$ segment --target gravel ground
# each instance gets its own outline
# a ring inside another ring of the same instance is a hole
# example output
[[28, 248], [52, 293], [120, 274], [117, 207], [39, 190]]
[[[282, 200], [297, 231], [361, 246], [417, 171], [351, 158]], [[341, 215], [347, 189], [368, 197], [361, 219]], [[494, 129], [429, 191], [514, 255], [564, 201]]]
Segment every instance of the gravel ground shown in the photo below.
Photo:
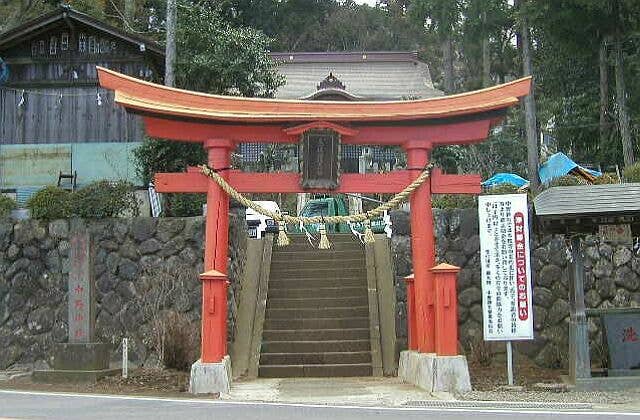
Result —
[[474, 391], [461, 395], [458, 399], [462, 400], [481, 401], [502, 401], [525, 402], [577, 403], [607, 404], [625, 404], [640, 401], [640, 390], [635, 390], [620, 392], [545, 392], [528, 390], [519, 392], [499, 390], [493, 391]]

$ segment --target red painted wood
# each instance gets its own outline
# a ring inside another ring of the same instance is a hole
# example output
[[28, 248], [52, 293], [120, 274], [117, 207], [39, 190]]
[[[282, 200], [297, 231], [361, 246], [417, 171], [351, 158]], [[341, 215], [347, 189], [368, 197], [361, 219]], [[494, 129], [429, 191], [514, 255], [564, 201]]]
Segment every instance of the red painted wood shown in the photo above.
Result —
[[[435, 265], [435, 246], [431, 200], [430, 183], [423, 183], [410, 197], [411, 213], [411, 233], [412, 256], [414, 275], [415, 310], [416, 324], [416, 343], [418, 351], [424, 353], [432, 353], [435, 349], [435, 316], [433, 302], [433, 279], [429, 269]], [[428, 164], [428, 149], [409, 148], [407, 152], [407, 162], [409, 167], [422, 168]], [[420, 170], [414, 170], [415, 177], [419, 174]]]
[[[352, 192], [367, 193], [396, 193], [404, 189], [412, 180], [410, 171], [396, 171], [385, 174], [343, 174], [340, 179], [340, 188], [333, 190], [303, 190], [300, 185], [300, 175], [296, 173], [247, 173], [231, 169], [228, 173], [230, 184], [241, 193], [292, 193], [315, 192], [340, 193]], [[189, 168], [187, 173], [156, 173], [154, 182], [158, 192], [167, 193], [185, 192], [194, 193], [202, 193], [207, 192], [208, 178], [200, 173], [198, 168]]]
[[[223, 274], [227, 274], [228, 240], [229, 196], [214, 182], [208, 182], [205, 177], [207, 189], [207, 206], [205, 230], [205, 241], [204, 264], [205, 271], [215, 270]], [[226, 314], [227, 309], [226, 298], [226, 282], [208, 280], [203, 282], [203, 315], [202, 332], [201, 361], [205, 363], [220, 362], [227, 353], [226, 342], [227, 335]], [[212, 167], [229, 167], [231, 148], [227, 147], [212, 147], [208, 149], [208, 164]], [[208, 306], [212, 301], [218, 308], [217, 314], [208, 314]], [[199, 174], [187, 173], [186, 175], [193, 177]], [[224, 312], [223, 321], [219, 320], [222, 312]]]
[[414, 279], [414, 275], [412, 274], [405, 277], [407, 297], [407, 315], [408, 349], [411, 350], [417, 350], [417, 345], [416, 341], [417, 337], [415, 309], [415, 298]]
[[430, 270], [434, 278], [435, 298], [435, 352], [441, 356], [454, 356], [458, 354], [458, 324], [457, 301], [457, 293], [456, 288], [457, 282], [457, 278], [460, 268], [446, 264], [440, 264]]
[[443, 174], [441, 170], [435, 167], [432, 172], [431, 181], [431, 193], [436, 194], [481, 194], [481, 175], [451, 175]]
[[[358, 131], [355, 135], [342, 138], [342, 144], [389, 145], [405, 145], [410, 142], [413, 147], [431, 148], [435, 145], [458, 144], [471, 144], [484, 140], [496, 118], [485, 117], [478, 120], [453, 123], [443, 120], [440, 124], [396, 126], [392, 125], [376, 126], [350, 125], [350, 127]], [[147, 134], [153, 137], [192, 142], [203, 142], [209, 139], [222, 137], [238, 142], [283, 143], [295, 143], [299, 142], [299, 136], [293, 136], [286, 134], [287, 124], [265, 125], [212, 124], [165, 119], [155, 117], [145, 116], [144, 120]]]
[[363, 102], [341, 101], [318, 101], [261, 99], [203, 94], [169, 87], [144, 81], [103, 68], [98, 66], [97, 71], [101, 86], [115, 91], [115, 102], [137, 112], [156, 115], [162, 115], [168, 118], [200, 119], [212, 121], [240, 122], [245, 123], [268, 122], [305, 122], [322, 121], [341, 122], [358, 121], [377, 122], [420, 121], [480, 114], [486, 112], [505, 109], [517, 104], [519, 99], [529, 94], [532, 82], [530, 77], [472, 92], [442, 97], [407, 101], [371, 101]]
[[343, 125], [340, 125], [325, 121], [317, 121], [310, 123], [304, 124], [284, 129], [284, 132], [289, 135], [300, 135], [309, 130], [314, 129], [329, 129], [334, 131], [344, 136], [355, 136], [359, 131]]

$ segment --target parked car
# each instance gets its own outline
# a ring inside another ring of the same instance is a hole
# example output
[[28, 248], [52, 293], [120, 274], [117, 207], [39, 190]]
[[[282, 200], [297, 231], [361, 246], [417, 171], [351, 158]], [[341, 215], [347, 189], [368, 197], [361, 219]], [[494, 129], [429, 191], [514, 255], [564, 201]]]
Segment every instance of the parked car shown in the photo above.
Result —
[[[257, 212], [250, 208], [246, 208], [246, 221], [248, 229], [248, 237], [256, 239], [261, 239], [265, 233], [277, 233], [279, 227], [277, 222], [270, 218]], [[255, 203], [264, 208], [272, 212], [279, 214], [281, 213], [280, 209], [277, 203], [273, 201], [256, 201]]]

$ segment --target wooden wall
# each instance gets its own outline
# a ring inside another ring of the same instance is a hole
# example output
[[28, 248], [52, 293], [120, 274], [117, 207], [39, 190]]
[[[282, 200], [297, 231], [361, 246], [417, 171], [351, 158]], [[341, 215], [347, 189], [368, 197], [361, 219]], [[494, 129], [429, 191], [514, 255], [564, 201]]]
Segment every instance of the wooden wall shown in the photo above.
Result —
[[[134, 115], [127, 114], [123, 108], [114, 104], [112, 92], [96, 87], [57, 87], [59, 88], [28, 89], [24, 91], [24, 101], [21, 106], [22, 90], [13, 88], [0, 88], [0, 144], [37, 144], [95, 142], [138, 142], [143, 139], [144, 133], [141, 119]], [[97, 98], [98, 92], [102, 98], [99, 106]]]

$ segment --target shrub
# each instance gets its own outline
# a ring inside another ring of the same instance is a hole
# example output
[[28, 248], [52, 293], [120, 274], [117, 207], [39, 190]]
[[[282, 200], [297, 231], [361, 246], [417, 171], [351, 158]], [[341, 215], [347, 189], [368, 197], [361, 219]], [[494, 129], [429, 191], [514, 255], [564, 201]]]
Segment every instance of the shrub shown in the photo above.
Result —
[[0, 218], [8, 216], [11, 211], [12, 210], [16, 208], [16, 203], [14, 200], [7, 196], [0, 194]]
[[495, 195], [514, 194], [519, 193], [518, 188], [513, 185], [509, 184], [503, 184], [484, 190], [481, 195]]
[[189, 370], [192, 364], [197, 360], [199, 355], [200, 341], [199, 326], [194, 322], [189, 320], [186, 315], [171, 310], [165, 313], [163, 317], [156, 321], [155, 328], [162, 330], [162, 336], [160, 353], [160, 357], [165, 368], [171, 368], [184, 371]]
[[485, 340], [481, 338], [476, 338], [469, 343], [468, 353], [470, 357], [472, 363], [482, 366], [486, 367], [491, 366], [494, 358], [494, 349], [492, 343]]
[[555, 179], [549, 183], [548, 187], [563, 186], [570, 186], [583, 185], [588, 183], [583, 178], [570, 175], [566, 175]]
[[602, 176], [598, 177], [594, 180], [594, 184], [596, 185], [611, 184], [615, 184], [619, 183], [618, 177], [617, 174], [613, 173], [604, 173]]
[[26, 205], [31, 212], [31, 218], [38, 219], [50, 220], [70, 217], [71, 213], [71, 192], [55, 186], [48, 186], [34, 194], [28, 201]]
[[470, 195], [452, 194], [435, 195], [432, 202], [432, 208], [448, 209], [452, 209], [473, 208], [477, 207], [477, 202], [474, 196]]
[[624, 182], [640, 182], [640, 162], [639, 162], [632, 165], [625, 167], [623, 171], [623, 176]]
[[113, 182], [104, 180], [92, 183], [74, 192], [72, 197], [73, 211], [73, 215], [83, 218], [103, 218], [116, 217], [128, 212], [133, 216], [138, 216], [139, 212], [139, 204], [135, 194], [135, 188], [131, 183], [124, 181], [119, 181]]
[[194, 194], [167, 194], [165, 203], [167, 203], [164, 215], [174, 217], [182, 217], [201, 216], [203, 211], [203, 206], [206, 202], [206, 194], [192, 193]]

